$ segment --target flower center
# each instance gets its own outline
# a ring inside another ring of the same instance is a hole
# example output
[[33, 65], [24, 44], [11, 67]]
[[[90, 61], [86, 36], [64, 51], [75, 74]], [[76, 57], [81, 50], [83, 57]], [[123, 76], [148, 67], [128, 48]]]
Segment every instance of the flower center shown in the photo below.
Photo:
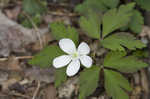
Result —
[[77, 58], [78, 57], [78, 53], [76, 51], [73, 55], [72, 53], [72, 58]]

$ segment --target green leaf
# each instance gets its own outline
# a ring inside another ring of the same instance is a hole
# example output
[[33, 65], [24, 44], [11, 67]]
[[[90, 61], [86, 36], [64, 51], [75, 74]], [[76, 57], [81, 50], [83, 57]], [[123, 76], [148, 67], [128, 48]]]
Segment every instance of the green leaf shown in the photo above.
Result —
[[66, 69], [66, 67], [63, 68], [57, 69], [56, 68], [55, 77], [55, 87], [57, 88], [58, 87], [67, 80]]
[[94, 92], [98, 85], [98, 83], [100, 75], [100, 67], [96, 66], [92, 66], [91, 68], [87, 69], [86, 69], [82, 72], [81, 73], [79, 79], [79, 83], [80, 85], [79, 90], [80, 94], [79, 95], [79, 99], [86, 99], [86, 96], [88, 96]]
[[43, 4], [44, 3], [38, 0], [23, 0], [23, 10], [27, 13], [33, 15], [34, 14], [38, 14], [42, 13], [46, 11], [46, 6], [47, 5]]
[[65, 53], [62, 51], [61, 50], [58, 46], [52, 45], [50, 46], [48, 46], [41, 51], [41, 52], [34, 56], [32, 60], [29, 61], [29, 64], [34, 65], [36, 65], [42, 67], [50, 67], [52, 64], [52, 62], [54, 58], [63, 54]]
[[[102, 1], [103, 3], [106, 7], [113, 8], [117, 7], [118, 3], [119, 5], [120, 0], [102, 0]], [[101, 1], [101, 0], [98, 0], [100, 1]]]
[[141, 6], [141, 8], [146, 9], [144, 10], [150, 11], [150, 0], [134, 0], [138, 3], [137, 4]]
[[119, 32], [121, 33], [114, 34], [108, 37], [101, 41], [101, 42], [104, 47], [115, 51], [115, 50], [124, 51], [125, 50], [124, 46], [125, 47], [131, 50], [136, 50], [136, 48], [140, 48], [139, 49], [146, 47], [146, 45], [139, 40], [135, 40], [137, 39], [132, 35], [128, 33], [124, 32]]
[[130, 3], [126, 5], [121, 5], [118, 10], [115, 8], [110, 10], [104, 14], [103, 19], [103, 23], [102, 21], [103, 25], [103, 37], [104, 37], [115, 30], [121, 28], [121, 27], [126, 25], [129, 21], [131, 16], [132, 16], [132, 11], [135, 4], [136, 3]]
[[85, 0], [83, 3], [76, 6], [75, 11], [79, 13], [84, 15], [88, 15], [89, 11], [96, 12], [94, 13], [99, 13], [106, 12], [109, 8], [113, 8], [117, 7], [118, 3], [119, 5], [119, 0]]
[[83, 16], [79, 18], [81, 19], [79, 21], [80, 27], [84, 30], [82, 31], [86, 31], [85, 32], [88, 36], [93, 38], [100, 39], [100, 27], [101, 21], [99, 17], [99, 16], [94, 13], [90, 13], [92, 14], [89, 14], [87, 18]]
[[140, 12], [138, 10], [134, 10], [133, 13], [132, 18], [131, 16], [131, 21], [129, 23], [129, 27], [132, 31], [136, 33], [140, 33], [142, 31], [142, 27], [144, 23], [144, 19]]
[[124, 52], [120, 52], [116, 51], [118, 52], [112, 52], [108, 53], [104, 60], [104, 67], [107, 67], [119, 70], [119, 71], [127, 73], [132, 73], [138, 71], [138, 70], [147, 66], [148, 66], [147, 64], [139, 60], [134, 56], [126, 56], [126, 53]]
[[114, 99], [129, 99], [129, 97], [127, 93], [125, 92], [127, 91], [131, 91], [132, 89], [130, 86], [130, 85], [127, 79], [123, 77], [120, 73], [112, 71], [113, 70], [109, 70], [105, 69], [104, 71], [105, 87], [106, 91], [108, 94], [110, 96]]
[[75, 11], [79, 13], [84, 15], [88, 15], [88, 12], [91, 11], [96, 13], [100, 13], [104, 11], [107, 11], [108, 7], [107, 9], [101, 0], [85, 0], [83, 3], [76, 6]]
[[69, 38], [73, 40], [77, 45], [78, 41], [78, 33], [76, 29], [72, 27], [68, 26], [66, 27], [63, 23], [59, 22], [55, 22], [51, 24], [50, 23], [50, 27], [52, 32], [51, 32], [53, 37], [58, 40], [62, 39], [63, 38]]
[[134, 10], [132, 11], [133, 15], [131, 17], [130, 22], [125, 26], [120, 28], [121, 31], [125, 31], [125, 30], [129, 29], [135, 33], [138, 33], [136, 34], [141, 33], [144, 22], [144, 19], [141, 13], [137, 10]]

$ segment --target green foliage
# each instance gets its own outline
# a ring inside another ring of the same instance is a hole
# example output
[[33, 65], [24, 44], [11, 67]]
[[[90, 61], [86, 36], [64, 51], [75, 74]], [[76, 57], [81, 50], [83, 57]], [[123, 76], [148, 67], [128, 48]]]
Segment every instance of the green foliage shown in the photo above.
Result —
[[135, 57], [142, 58], [148, 58], [149, 56], [149, 51], [147, 50], [137, 50], [133, 52], [133, 54]]
[[104, 71], [105, 87], [106, 91], [108, 94], [110, 96], [114, 99], [129, 99], [129, 97], [127, 93], [125, 92], [127, 91], [131, 91], [132, 89], [130, 86], [130, 85], [127, 79], [125, 79], [122, 75], [117, 72], [113, 72], [115, 71], [105, 69]]
[[31, 15], [36, 14], [40, 14], [46, 11], [46, 3], [45, 5], [42, 1], [38, 0], [23, 0], [23, 10], [27, 13]]
[[95, 13], [92, 13], [87, 16], [89, 17], [83, 17], [85, 16], [80, 17], [79, 23], [81, 28], [83, 29], [88, 36], [94, 38], [99, 39], [100, 37], [100, 25], [101, 21], [99, 16]]
[[29, 61], [29, 64], [34, 65], [36, 65], [42, 67], [50, 67], [52, 64], [53, 59], [56, 58], [56, 57], [61, 55], [65, 53], [62, 51], [61, 50], [58, 46], [52, 45], [50, 46], [48, 46], [41, 51], [41, 52], [34, 56], [32, 60]]
[[137, 4], [141, 6], [141, 8], [146, 9], [144, 10], [150, 11], [150, 0], [134, 0], [138, 3]]
[[81, 5], [80, 3], [77, 7], [76, 5], [75, 11], [79, 12], [79, 13], [84, 15], [88, 15], [89, 11], [96, 12], [94, 13], [99, 13], [107, 11], [109, 8], [113, 8], [117, 7], [118, 3], [119, 5], [119, 0], [85, 0]]
[[130, 3], [126, 5], [121, 5], [118, 10], [115, 8], [108, 11], [104, 14], [103, 19], [103, 23], [102, 21], [103, 25], [103, 33], [102, 31], [103, 37], [104, 37], [115, 30], [121, 28], [123, 26], [127, 25], [130, 20], [130, 18], [132, 15], [132, 11], [134, 7], [135, 3]]
[[114, 34], [106, 38], [102, 41], [101, 42], [104, 47], [109, 49], [114, 50], [124, 51], [125, 50], [124, 46], [125, 47], [131, 50], [136, 50], [136, 48], [143, 48], [147, 46], [139, 40], [135, 40], [137, 39], [132, 35], [128, 33], [124, 32], [122, 32], [120, 33]]
[[[29, 28], [33, 28], [33, 26], [30, 20], [24, 16], [20, 15], [19, 18], [20, 21], [23, 26]], [[32, 23], [33, 21], [35, 25], [38, 26], [42, 23], [41, 16], [39, 14], [35, 14], [37, 15], [31, 17]]]
[[134, 10], [133, 13], [132, 18], [131, 16], [131, 21], [129, 23], [129, 27], [132, 31], [136, 33], [140, 33], [142, 31], [142, 27], [144, 23], [144, 19], [140, 12], [138, 10]]
[[88, 15], [88, 12], [91, 11], [97, 13], [104, 12], [102, 11], [107, 11], [107, 9], [103, 3], [102, 4], [102, 0], [85, 0], [81, 5], [80, 3], [77, 7], [76, 5], [75, 11], [76, 11], [81, 14], [86, 15]]
[[78, 33], [76, 29], [72, 27], [68, 26], [66, 27], [63, 23], [59, 22], [55, 22], [51, 24], [50, 23], [50, 27], [52, 32], [51, 32], [53, 37], [58, 40], [62, 39], [63, 38], [69, 38], [73, 40], [77, 45], [78, 41]]
[[120, 0], [99, 0], [102, 1], [105, 6], [109, 8], [113, 8], [117, 7], [118, 3], [119, 5]]
[[55, 87], [59, 87], [61, 84], [67, 80], [66, 69], [66, 67], [62, 67], [64, 68], [56, 69], [55, 76]]
[[135, 72], [140, 69], [145, 67], [148, 66], [147, 64], [139, 60], [134, 56], [126, 56], [126, 53], [124, 52], [111, 52], [109, 53], [108, 53], [104, 60], [104, 67], [107, 67], [119, 70], [119, 71], [127, 73], [131, 73]]
[[85, 99], [86, 96], [88, 96], [93, 93], [96, 88], [97, 88], [99, 79], [100, 71], [100, 67], [96, 66], [92, 66], [90, 69], [86, 69], [82, 72], [81, 73], [79, 79], [80, 88], [79, 89], [80, 94], [79, 95], [79, 99]]
[[128, 29], [128, 28], [134, 32], [135, 33], [141, 33], [144, 22], [144, 19], [140, 12], [137, 10], [133, 10], [132, 14], [133, 12], [133, 14], [129, 23], [127, 23], [129, 24], [124, 27], [120, 29], [123, 30], [123, 31]]

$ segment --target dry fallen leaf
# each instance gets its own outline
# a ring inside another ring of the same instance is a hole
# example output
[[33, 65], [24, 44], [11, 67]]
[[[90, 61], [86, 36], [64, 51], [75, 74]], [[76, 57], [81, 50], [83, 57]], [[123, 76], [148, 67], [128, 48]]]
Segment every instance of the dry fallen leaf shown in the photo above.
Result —
[[130, 97], [130, 99], [140, 99], [141, 95], [141, 92], [142, 90], [140, 86], [135, 86]]
[[150, 27], [148, 26], [143, 26], [142, 32], [140, 33], [140, 37], [144, 37], [148, 36], [149, 39], [150, 37]]
[[147, 78], [146, 70], [142, 69], [141, 72], [141, 83], [142, 91], [144, 92], [143, 95], [144, 95], [143, 99], [149, 99], [149, 92], [150, 92], [149, 88], [149, 84], [148, 77]]
[[10, 86], [16, 83], [18, 81], [14, 78], [12, 78], [6, 81], [1, 84], [2, 86], [2, 90], [4, 91], [8, 90], [9, 86]]
[[8, 69], [7, 73], [8, 71], [8, 75], [7, 80], [6, 80], [1, 83], [2, 89], [4, 91], [9, 89], [9, 87], [16, 83], [20, 83], [19, 82], [23, 77], [23, 76], [22, 72], [14, 71], [9, 71]]
[[79, 79], [77, 78], [79, 77], [75, 77], [70, 79], [62, 85], [58, 90], [58, 94], [59, 96], [57, 97], [62, 98], [66, 98], [64, 99], [68, 98], [66, 99], [71, 99], [71, 97], [72, 93], [76, 91], [77, 87], [78, 86], [76, 86]]
[[37, 30], [33, 29], [27, 29], [6, 17], [1, 11], [0, 9], [0, 56], [9, 56], [10, 52], [24, 52], [24, 50], [25, 52], [24, 47], [27, 45], [41, 39], [40, 37], [41, 37], [47, 33], [48, 31], [48, 27], [40, 29], [39, 30], [38, 34], [37, 35]]
[[45, 94], [45, 99], [56, 99], [56, 87], [55, 89], [54, 84], [49, 84], [45, 91], [46, 91]]
[[8, 70], [10, 70], [21, 71], [22, 69], [20, 66], [19, 60], [14, 56], [10, 56], [12, 57], [9, 57], [7, 63], [8, 61]]
[[25, 72], [25, 76], [32, 80], [41, 81], [39, 82], [53, 83], [54, 81], [54, 75], [55, 69], [51, 67], [51, 68], [46, 69], [42, 69], [37, 67], [32, 67], [34, 68], [26, 69]]
[[55, 21], [60, 22], [64, 22], [64, 23], [69, 25], [70, 23], [71, 25], [71, 18], [67, 16], [65, 16], [59, 15], [61, 16], [57, 15], [59, 16], [55, 15], [50, 14], [46, 15], [43, 17], [44, 22], [48, 24], [53, 22], [57, 22]]
[[15, 7], [12, 9], [5, 9], [4, 11], [9, 19], [16, 20], [17, 20], [18, 16], [21, 11], [21, 6], [19, 5]]
[[[51, 36], [49, 32], [48, 34], [45, 34], [42, 38], [41, 36], [42, 43], [43, 41], [43, 46], [46, 46], [48, 43], [49, 42], [53, 40], [54, 40]], [[34, 43], [35, 44], [31, 46], [31, 49], [34, 51], [40, 51], [41, 49], [40, 45], [40, 41], [38, 41]]]
[[0, 0], [0, 8], [6, 7], [10, 1], [11, 0]]
[[18, 30], [11, 27], [8, 27], [4, 25], [2, 27], [0, 24], [0, 55], [8, 56], [11, 51], [15, 51], [13, 52], [19, 51], [23, 51], [22, 46], [21, 46], [23, 41], [23, 37], [22, 33], [18, 31]]
[[8, 73], [6, 71], [0, 70], [0, 84], [6, 81], [7, 79], [8, 81]]
[[0, 69], [8, 71], [8, 70], [13, 71], [20, 71], [23, 69], [20, 67], [21, 65], [18, 59], [14, 56], [9, 56], [7, 60], [1, 61], [0, 62]]

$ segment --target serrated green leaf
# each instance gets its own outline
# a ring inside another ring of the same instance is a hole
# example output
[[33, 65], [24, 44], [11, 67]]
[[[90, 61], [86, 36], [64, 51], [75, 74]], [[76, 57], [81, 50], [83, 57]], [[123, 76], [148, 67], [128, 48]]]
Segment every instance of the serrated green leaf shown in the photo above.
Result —
[[94, 13], [99, 13], [106, 12], [109, 8], [113, 8], [117, 7], [118, 3], [119, 5], [119, 0], [85, 0], [83, 3], [76, 6], [75, 11], [79, 13], [84, 15], [88, 15], [89, 11], [96, 12]]
[[72, 27], [68, 26], [65, 26], [64, 23], [59, 22], [55, 22], [51, 24], [50, 23], [50, 27], [52, 32], [51, 32], [53, 37], [58, 40], [62, 39], [63, 38], [69, 38], [73, 40], [77, 45], [78, 41], [78, 33], [76, 29]]
[[[102, 0], [103, 4], [107, 7], [112, 8], [118, 7], [116, 6], [119, 4], [120, 0]], [[101, 1], [101, 0], [100, 0], [100, 1]]]
[[103, 19], [103, 23], [102, 21], [103, 25], [103, 31], [102, 33], [103, 37], [104, 37], [115, 30], [120, 28], [125, 25], [129, 22], [130, 18], [132, 15], [132, 11], [134, 7], [135, 3], [130, 3], [126, 5], [121, 5], [118, 10], [115, 8], [110, 10], [104, 14]]
[[140, 60], [139, 60], [134, 56], [126, 56], [126, 53], [124, 52], [112, 52], [108, 53], [104, 60], [104, 67], [107, 67], [119, 70], [119, 71], [127, 73], [132, 73], [138, 71], [138, 70], [147, 66], [148, 66], [148, 65]]
[[79, 79], [79, 86], [80, 84], [79, 90], [80, 94], [79, 95], [79, 99], [86, 99], [86, 96], [88, 96], [93, 93], [96, 88], [97, 88], [99, 79], [100, 71], [100, 67], [96, 66], [92, 66], [91, 68], [87, 69], [86, 69], [82, 72], [81, 73]]
[[86, 31], [85, 32], [88, 36], [93, 38], [100, 39], [100, 26], [101, 22], [100, 18], [97, 14], [93, 13], [89, 14], [87, 18], [83, 16], [79, 18], [81, 19], [79, 21], [80, 27], [84, 30], [82, 31]]
[[128, 33], [124, 32], [119, 32], [121, 33], [114, 34], [108, 37], [101, 41], [101, 42], [104, 47], [115, 51], [115, 50], [124, 51], [125, 50], [124, 46], [125, 47], [131, 50], [136, 50], [137, 48], [141, 49], [139, 48], [143, 48], [147, 46], [139, 40], [135, 40], [137, 39], [132, 35]]
[[105, 69], [104, 72], [104, 77], [105, 81], [104, 79], [106, 92], [108, 93], [109, 97], [110, 96], [114, 99], [129, 99], [129, 97], [127, 93], [125, 92], [127, 91], [131, 91], [132, 89], [130, 86], [130, 85], [127, 79], [123, 77], [120, 73], [112, 71], [113, 70], [109, 70]]
[[66, 67], [58, 69], [56, 69], [55, 76], [55, 86], [56, 88], [60, 86], [61, 84], [67, 80], [66, 69]]
[[23, 0], [23, 10], [27, 13], [33, 15], [34, 14], [38, 14], [42, 13], [46, 11], [46, 7], [41, 1], [37, 0]]
[[142, 31], [142, 27], [144, 23], [144, 19], [141, 13], [137, 10], [133, 10], [132, 13], [133, 13], [131, 17], [130, 22], [125, 26], [120, 28], [121, 31], [125, 31], [125, 30], [129, 29], [135, 33], [140, 33]]
[[138, 3], [137, 4], [141, 6], [141, 8], [146, 9], [144, 10], [150, 11], [150, 0], [134, 0]]
[[97, 13], [104, 12], [102, 11], [107, 11], [108, 7], [107, 9], [106, 7], [101, 0], [85, 0], [83, 3], [76, 6], [75, 11], [79, 13], [84, 15], [88, 15], [88, 12], [91, 11]]
[[33, 57], [33, 59], [29, 61], [29, 64], [34, 65], [36, 65], [44, 68], [45, 67], [50, 67], [52, 64], [52, 62], [54, 58], [63, 54], [65, 53], [59, 48], [59, 47], [55, 45], [50, 45], [52, 46], [48, 46], [43, 49], [43, 50]]
[[144, 23], [144, 19], [140, 12], [138, 10], [134, 10], [133, 13], [132, 18], [131, 16], [131, 21], [129, 23], [129, 27], [132, 31], [136, 33], [140, 33], [142, 31], [142, 27]]

